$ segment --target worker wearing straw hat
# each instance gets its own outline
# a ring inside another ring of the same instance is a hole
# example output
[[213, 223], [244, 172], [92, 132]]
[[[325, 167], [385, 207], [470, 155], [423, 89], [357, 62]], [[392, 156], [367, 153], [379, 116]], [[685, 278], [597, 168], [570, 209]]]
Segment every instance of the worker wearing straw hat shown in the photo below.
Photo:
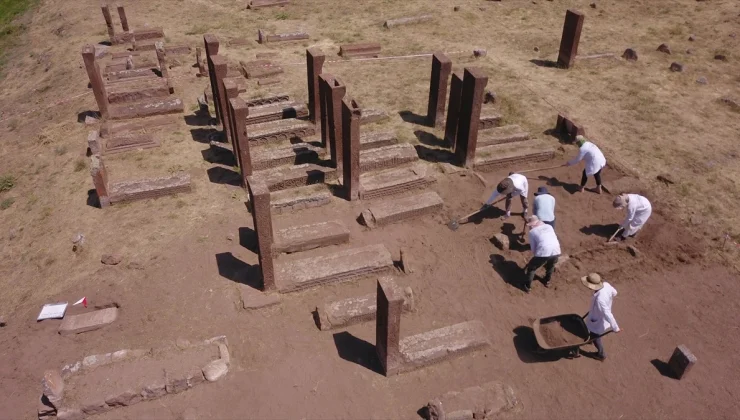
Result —
[[543, 280], [545, 287], [549, 287], [553, 271], [561, 253], [560, 244], [552, 226], [544, 223], [536, 216], [532, 216], [527, 219], [527, 225], [530, 229], [529, 234], [529, 243], [533, 256], [527, 264], [525, 268], [526, 279], [523, 288], [525, 292], [529, 293], [537, 270], [544, 266], [547, 271]]
[[600, 274], [592, 273], [581, 278], [582, 283], [588, 288], [594, 291], [588, 312], [584, 318], [587, 327], [594, 344], [598, 352], [595, 357], [597, 360], [604, 361], [606, 356], [601, 338], [605, 333], [612, 331], [618, 333], [621, 331], [612, 313], [613, 298], [617, 296], [617, 290], [608, 283], [602, 280]]
[[601, 194], [602, 190], [601, 173], [602, 169], [606, 166], [606, 161], [605, 157], [599, 148], [593, 143], [589, 141], [582, 135], [576, 136], [576, 143], [579, 147], [579, 154], [573, 159], [565, 164], [571, 166], [576, 164], [585, 159], [585, 167], [583, 171], [579, 192], [583, 192], [586, 184], [588, 176], [594, 176], [597, 186], [596, 192]]
[[511, 213], [510, 213], [512, 198], [517, 195], [520, 196], [523, 209], [523, 216], [526, 220], [529, 205], [527, 197], [528, 193], [528, 183], [527, 178], [523, 175], [514, 173], [510, 173], [508, 177], [502, 180], [489, 198], [484, 204], [484, 208], [490, 206], [499, 196], [504, 195], [506, 196], [505, 208], [506, 213], [505, 218], [510, 217]]
[[640, 195], [634, 194], [621, 194], [614, 199], [613, 203], [613, 207], [617, 209], [627, 209], [627, 213], [625, 218], [620, 227], [623, 231], [622, 235], [618, 237], [621, 240], [625, 240], [636, 235], [639, 230], [641, 229], [651, 216], [652, 210], [651, 204], [648, 199]]

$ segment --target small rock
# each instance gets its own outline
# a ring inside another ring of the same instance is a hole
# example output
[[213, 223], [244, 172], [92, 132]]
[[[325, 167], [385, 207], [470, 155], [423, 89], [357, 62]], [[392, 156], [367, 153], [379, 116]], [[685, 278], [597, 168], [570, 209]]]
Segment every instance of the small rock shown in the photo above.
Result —
[[657, 49], [657, 51], [662, 52], [667, 54], [671, 54], [671, 50], [669, 46], [666, 44], [661, 44]]
[[129, 56], [126, 58], [125, 67], [127, 70], [131, 70], [134, 69], [133, 57], [131, 56]]
[[165, 382], [159, 382], [157, 383], [152, 383], [144, 387], [141, 394], [144, 399], [155, 399], [163, 396], [167, 394]]
[[122, 259], [123, 258], [119, 255], [113, 254], [104, 254], [101, 258], [101, 263], [102, 263], [106, 265], [117, 265], [121, 263]]
[[687, 49], [686, 52], [687, 55], [691, 55], [693, 54], [693, 50], [689, 49]]
[[62, 408], [57, 411], [56, 416], [56, 420], [82, 420], [85, 418], [85, 414], [79, 409], [66, 408]]
[[454, 6], [453, 11], [457, 12], [458, 11], [460, 10], [460, 6]]
[[473, 52], [473, 53], [476, 58], [485, 57], [487, 54], [487, 50], [483, 49], [475, 49]]
[[727, 61], [727, 59], [726, 55], [722, 54], [716, 54], [714, 57], [715, 60], [723, 61]]
[[410, 256], [409, 257], [408, 249], [401, 248], [400, 253], [400, 257], [401, 263], [404, 273], [409, 274], [414, 273], [414, 265]]
[[684, 70], [684, 65], [680, 63], [676, 62], [673, 62], [670, 66], [670, 70], [673, 72], [683, 72]]
[[590, 6], [591, 8], [595, 9], [597, 8], [597, 4], [594, 2], [595, 3], [591, 3]]
[[721, 97], [720, 101], [728, 105], [732, 110], [740, 112], [740, 100], [734, 98], [728, 97]]
[[4, 317], [0, 316], [0, 327], [3, 327], [7, 325], [5, 320]]
[[10, 240], [17, 238], [18, 234], [18, 229], [14, 228], [9, 229], [8, 238]]
[[85, 125], [89, 126], [92, 125], [96, 125], [99, 121], [98, 119], [93, 117], [89, 115], [86, 115], [84, 121]]
[[64, 383], [61, 374], [58, 370], [46, 370], [42, 382], [42, 387], [43, 393], [54, 407], [59, 408], [59, 404], [62, 400], [64, 395]]
[[129, 269], [136, 270], [142, 270], [145, 268], [143, 264], [139, 262], [135, 261], [132, 261], [127, 264], [127, 268]]
[[500, 233], [499, 234], [495, 234], [492, 239], [493, 244], [499, 249], [502, 250], [508, 250], [510, 246], [509, 242], [509, 238], [505, 235]]
[[535, 46], [533, 50], [536, 52], [539, 52], [540, 50], [538, 46]]
[[228, 234], [227, 236], [227, 240], [229, 241], [233, 241], [235, 239], [235, 235], [233, 234]]
[[98, 401], [92, 401], [87, 403], [83, 403], [82, 408], [82, 412], [87, 415], [91, 415], [100, 414], [110, 410], [110, 407], [102, 400]]
[[686, 263], [689, 261], [688, 257], [684, 254], [678, 254], [676, 258], [677, 258], [679, 262]]
[[732, 33], [728, 35], [731, 37], [732, 38], [736, 38], [736, 33]]
[[105, 402], [110, 406], [127, 406], [136, 404], [142, 400], [142, 396], [138, 393], [131, 390], [128, 390], [120, 394], [106, 398]]
[[622, 56], [623, 59], [630, 61], [637, 61], [638, 59], [637, 51], [631, 48], [629, 48], [624, 51], [624, 52]]
[[661, 174], [657, 176], [657, 178], [658, 180], [667, 184], [675, 184], [675, 182], [673, 178], [668, 174]]
[[693, 42], [694, 40], [695, 42], [696, 38], [693, 34], [689, 36], [688, 40]]
[[692, 215], [689, 219], [690, 223], [693, 225], [697, 225], [701, 224], [702, 218], [696, 215]]
[[640, 251], [635, 247], [631, 245], [630, 244], [627, 248], [628, 252], [634, 257], [638, 257], [640, 255]]
[[695, 81], [699, 84], [704, 85], [708, 84], [708, 81], [706, 77], [702, 76]]
[[496, 102], [496, 93], [492, 91], [489, 90], [485, 92], [484, 101], [484, 103], [489, 104], [487, 103], [495, 104]]
[[229, 368], [225, 361], [218, 359], [220, 360], [215, 360], [207, 364], [203, 369], [203, 373], [205, 377], [209, 382], [213, 382], [217, 381], [223, 377], [228, 373]]
[[187, 349], [192, 346], [191, 345], [190, 341], [180, 338], [176, 340], [176, 345], [179, 349], [183, 350]]

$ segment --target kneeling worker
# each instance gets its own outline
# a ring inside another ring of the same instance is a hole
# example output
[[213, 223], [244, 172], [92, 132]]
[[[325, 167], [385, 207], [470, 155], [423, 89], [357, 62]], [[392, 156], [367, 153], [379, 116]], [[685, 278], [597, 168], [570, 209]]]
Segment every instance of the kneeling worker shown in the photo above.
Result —
[[560, 244], [552, 226], [545, 224], [536, 216], [531, 216], [527, 221], [527, 225], [530, 229], [529, 234], [529, 240], [530, 248], [534, 255], [527, 264], [525, 269], [526, 279], [523, 288], [528, 294], [531, 289], [531, 284], [538, 269], [545, 265], [546, 272], [543, 283], [545, 287], [549, 287], [553, 271], [561, 253]]
[[506, 196], [505, 208], [506, 214], [506, 218], [510, 217], [510, 209], [513, 196], [518, 195], [520, 196], [523, 209], [523, 217], [526, 219], [528, 212], [528, 201], [527, 197], [528, 191], [528, 183], [527, 179], [524, 175], [512, 173], [498, 184], [496, 189], [484, 205], [486, 208], [496, 201], [496, 198], [502, 195]]
[[623, 230], [622, 235], [618, 236], [620, 240], [626, 240], [627, 238], [634, 237], [647, 221], [651, 215], [652, 211], [651, 204], [648, 199], [640, 195], [634, 194], [621, 194], [614, 199], [613, 203], [613, 207], [617, 209], [622, 209], [627, 208], [627, 214], [624, 220], [620, 226]]

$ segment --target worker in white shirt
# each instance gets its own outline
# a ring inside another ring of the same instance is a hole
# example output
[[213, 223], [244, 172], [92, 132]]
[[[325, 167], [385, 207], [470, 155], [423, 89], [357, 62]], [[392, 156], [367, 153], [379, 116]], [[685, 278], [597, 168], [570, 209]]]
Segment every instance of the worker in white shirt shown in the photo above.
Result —
[[555, 227], [555, 206], [556, 202], [554, 197], [550, 195], [546, 187], [542, 186], [534, 193], [533, 208], [534, 206], [533, 214], [546, 224]]
[[603, 281], [597, 273], [593, 273], [581, 278], [582, 283], [587, 287], [594, 291], [591, 301], [588, 313], [585, 315], [584, 320], [589, 331], [592, 340], [598, 352], [596, 356], [596, 360], [605, 361], [606, 355], [602, 342], [601, 337], [609, 332], [619, 333], [621, 331], [612, 313], [613, 298], [617, 296], [617, 290], [611, 286], [608, 282]]
[[505, 217], [507, 218], [511, 215], [510, 211], [512, 199], [516, 195], [520, 196], [523, 209], [523, 217], [526, 219], [528, 211], [528, 201], [527, 197], [528, 191], [528, 183], [527, 178], [523, 175], [514, 173], [510, 173], [508, 177], [504, 179], [498, 184], [496, 189], [485, 203], [483, 208], [490, 206], [499, 196], [504, 195], [506, 196], [505, 208], [506, 213]]
[[597, 184], [597, 193], [601, 194], [602, 190], [601, 171], [606, 165], [606, 161], [605, 157], [599, 148], [594, 144], [586, 140], [585, 136], [579, 135], [576, 138], [576, 143], [579, 147], [579, 154], [573, 159], [565, 164], [569, 167], [580, 162], [581, 160], [585, 160], [585, 167], [583, 171], [579, 192], [583, 192], [586, 184], [588, 176], [593, 176]]
[[634, 194], [621, 194], [614, 199], [613, 203], [613, 207], [617, 209], [622, 209], [627, 208], [627, 213], [625, 219], [619, 227], [624, 230], [618, 238], [621, 240], [625, 240], [636, 235], [637, 233], [644, 225], [650, 217], [652, 212], [651, 204], [648, 199], [640, 195]]
[[533, 256], [526, 265], [525, 270], [526, 279], [523, 288], [525, 292], [529, 293], [531, 289], [531, 285], [534, 279], [535, 273], [538, 269], [544, 266], [546, 271], [543, 281], [545, 287], [549, 287], [553, 271], [561, 253], [560, 244], [552, 226], [545, 224], [536, 216], [532, 216], [527, 219], [527, 226], [530, 229], [528, 234], [530, 247]]

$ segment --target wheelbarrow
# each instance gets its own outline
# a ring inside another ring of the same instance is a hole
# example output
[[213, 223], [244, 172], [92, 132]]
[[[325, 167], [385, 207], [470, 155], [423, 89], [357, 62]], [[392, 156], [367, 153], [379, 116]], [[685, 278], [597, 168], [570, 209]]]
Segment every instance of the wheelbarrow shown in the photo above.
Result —
[[[558, 351], [568, 351], [573, 352], [583, 346], [592, 343], [595, 339], [603, 336], [613, 331], [609, 330], [603, 334], [595, 336], [591, 335], [585, 323], [586, 314], [582, 316], [577, 314], [565, 314], [535, 319], [532, 326], [538, 347], [537, 352]], [[554, 337], [548, 334], [548, 328], [551, 331], [564, 331], [559, 337]]]

